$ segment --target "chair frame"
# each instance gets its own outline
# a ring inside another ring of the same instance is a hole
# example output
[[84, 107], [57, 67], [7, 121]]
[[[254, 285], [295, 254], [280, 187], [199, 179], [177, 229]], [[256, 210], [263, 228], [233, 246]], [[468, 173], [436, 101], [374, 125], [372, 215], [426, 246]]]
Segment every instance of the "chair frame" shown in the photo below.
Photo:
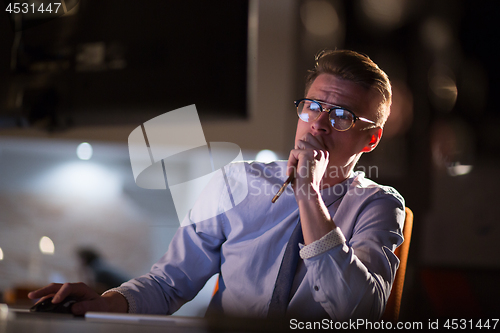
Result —
[[381, 320], [397, 323], [399, 317], [402, 297], [405, 277], [410, 244], [413, 225], [413, 212], [407, 207], [405, 207], [405, 213], [406, 213], [403, 231], [404, 242], [394, 251], [395, 255], [399, 258], [400, 264], [396, 274], [391, 293], [388, 299], [384, 313]]

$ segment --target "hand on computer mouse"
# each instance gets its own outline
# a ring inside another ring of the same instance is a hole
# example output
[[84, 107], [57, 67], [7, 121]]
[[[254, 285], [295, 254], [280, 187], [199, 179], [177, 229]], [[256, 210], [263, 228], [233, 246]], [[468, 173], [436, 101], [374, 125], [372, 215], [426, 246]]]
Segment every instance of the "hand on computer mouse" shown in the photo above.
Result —
[[97, 293], [90, 287], [83, 283], [69, 283], [61, 284], [53, 283], [49, 285], [28, 294], [29, 299], [34, 299], [52, 297], [51, 303], [58, 304], [70, 296], [76, 301], [71, 307], [70, 312], [76, 315], [84, 315], [87, 311], [110, 312], [120, 312], [125, 313], [128, 309], [128, 303], [124, 296], [118, 293], [114, 292], [107, 293], [106, 295], [102, 296]]
[[56, 303], [52, 303], [53, 297], [48, 297], [35, 304], [34, 306], [30, 308], [30, 312], [46, 312], [55, 313], [68, 314], [72, 314], [71, 307], [72, 309], [73, 304], [78, 301], [73, 297], [66, 297], [62, 302]]

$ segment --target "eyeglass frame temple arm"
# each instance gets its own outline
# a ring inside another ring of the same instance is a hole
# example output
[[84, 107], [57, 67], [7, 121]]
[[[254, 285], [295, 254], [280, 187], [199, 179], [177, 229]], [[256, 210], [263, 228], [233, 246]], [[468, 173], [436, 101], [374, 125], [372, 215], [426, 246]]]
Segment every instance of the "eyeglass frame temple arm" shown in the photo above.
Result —
[[[343, 107], [325, 102], [321, 102], [306, 98], [305, 98], [293, 101], [294, 104], [297, 109], [301, 101], [307, 100], [316, 102], [316, 103], [320, 104], [321, 109], [322, 111], [320, 112], [327, 112], [329, 115], [333, 108], [328, 109], [324, 109], [321, 105], [321, 103], [337, 108], [344, 109]], [[348, 111], [354, 116], [354, 124], [358, 119], [360, 120], [371, 124], [376, 125], [376, 122], [375, 122], [363, 117], [359, 117], [355, 115], [352, 111], [345, 109]]]

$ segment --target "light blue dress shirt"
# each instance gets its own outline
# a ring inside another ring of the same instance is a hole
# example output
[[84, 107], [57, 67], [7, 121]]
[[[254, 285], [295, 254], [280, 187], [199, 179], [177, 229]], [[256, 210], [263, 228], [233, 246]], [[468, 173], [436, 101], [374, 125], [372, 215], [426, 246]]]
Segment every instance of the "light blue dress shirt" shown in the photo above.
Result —
[[[165, 255], [154, 265], [149, 273], [125, 283], [115, 289], [127, 298], [131, 313], [171, 314], [196, 295], [210, 277], [219, 272], [219, 289], [210, 303], [208, 313], [219, 312], [228, 315], [256, 317], [266, 317], [276, 279], [288, 240], [299, 218], [298, 207], [292, 190], [289, 186], [276, 203], [271, 203], [272, 198], [286, 178], [286, 160], [267, 164], [256, 162], [244, 163], [244, 168], [226, 167], [224, 177], [214, 177], [186, 218], [195, 221], [197, 212], [214, 205], [225, 205], [230, 198], [225, 181], [235, 185], [246, 180], [248, 192], [244, 200], [235, 207], [214, 217], [195, 223], [191, 223], [178, 229]], [[393, 252], [403, 241], [402, 231], [405, 215], [403, 197], [393, 188], [379, 185], [365, 177], [363, 172], [355, 172], [344, 182], [320, 193], [338, 229], [332, 231], [333, 239], [342, 239], [337, 244], [320, 240], [301, 249], [302, 260], [297, 271], [287, 314], [292, 317], [307, 319], [329, 318], [336, 320], [362, 318], [376, 320], [383, 314], [399, 262]], [[314, 248], [313, 255], [306, 251], [309, 247]]]

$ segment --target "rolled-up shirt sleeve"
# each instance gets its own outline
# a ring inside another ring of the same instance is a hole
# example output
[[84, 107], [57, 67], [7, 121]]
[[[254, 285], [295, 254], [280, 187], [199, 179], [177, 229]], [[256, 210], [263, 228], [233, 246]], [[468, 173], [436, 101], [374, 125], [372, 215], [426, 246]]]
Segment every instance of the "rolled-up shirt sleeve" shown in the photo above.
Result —
[[[314, 299], [320, 304], [333, 320], [343, 320], [357, 318], [379, 319], [383, 312], [399, 264], [399, 260], [392, 251], [403, 242], [402, 229], [405, 215], [403, 202], [392, 195], [387, 195], [382, 192], [376, 192], [366, 204], [358, 207], [350, 214], [356, 214], [357, 222], [352, 230], [342, 230], [342, 221], [333, 221], [341, 227], [324, 236], [331, 240], [320, 239], [315, 251], [306, 251], [313, 243], [301, 249], [301, 255], [307, 268], [306, 278], [309, 282]], [[343, 242], [344, 236], [347, 240]]]
[[340, 228], [337, 227], [331, 231], [327, 234], [321, 238], [306, 246], [300, 245], [301, 249], [299, 253], [302, 259], [308, 259], [315, 256], [323, 253], [337, 246], [344, 244], [346, 240]]

